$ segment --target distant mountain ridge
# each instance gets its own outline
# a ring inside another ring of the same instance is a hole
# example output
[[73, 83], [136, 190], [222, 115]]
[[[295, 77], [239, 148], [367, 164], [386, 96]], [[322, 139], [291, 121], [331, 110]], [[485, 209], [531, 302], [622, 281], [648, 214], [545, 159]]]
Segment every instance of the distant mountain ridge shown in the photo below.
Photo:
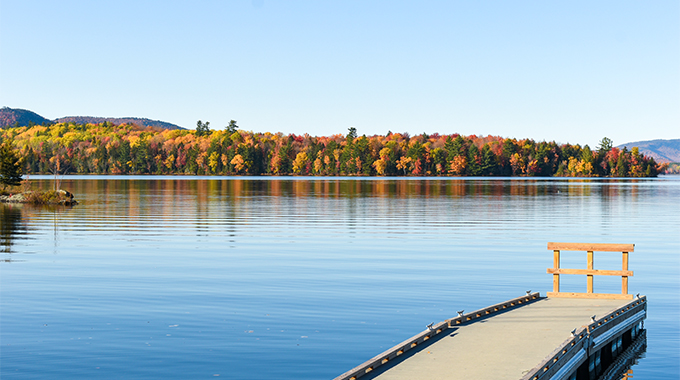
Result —
[[77, 124], [99, 124], [105, 122], [109, 122], [116, 125], [125, 124], [134, 124], [145, 127], [151, 126], [152, 127], [159, 127], [165, 129], [186, 129], [179, 126], [166, 122], [144, 118], [131, 117], [117, 118], [94, 117], [88, 116], [69, 116], [60, 118], [53, 120], [57, 123], [66, 123], [73, 122]]
[[629, 151], [634, 147], [638, 147], [641, 154], [653, 157], [656, 161], [661, 163], [668, 162], [680, 162], [680, 139], [670, 139], [668, 140], [658, 139], [656, 140], [652, 140], [632, 142], [619, 145], [616, 147], [622, 150], [625, 146]]
[[12, 127], [18, 123], [19, 126], [26, 126], [32, 123], [39, 125], [46, 123], [48, 124], [73, 122], [77, 124], [97, 124], [105, 122], [109, 122], [116, 125], [125, 124], [135, 124], [142, 127], [156, 127], [166, 129], [186, 129], [171, 123], [156, 120], [152, 120], [147, 118], [127, 117], [120, 118], [81, 116], [71, 116], [50, 120], [43, 117], [34, 112], [27, 110], [4, 107], [0, 109], [0, 128]]
[[14, 109], [6, 107], [0, 108], [0, 128], [10, 127], [15, 125], [17, 123], [21, 126], [25, 126], [32, 122], [39, 125], [45, 123], [51, 123], [51, 121], [33, 112], [28, 110], [18, 109]]

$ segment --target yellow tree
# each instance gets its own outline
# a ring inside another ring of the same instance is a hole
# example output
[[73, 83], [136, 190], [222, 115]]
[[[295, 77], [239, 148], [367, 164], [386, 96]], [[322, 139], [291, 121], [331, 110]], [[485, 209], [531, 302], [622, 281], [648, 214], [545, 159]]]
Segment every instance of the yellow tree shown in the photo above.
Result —
[[524, 174], [526, 171], [526, 164], [523, 156], [522, 155], [521, 157], [519, 153], [514, 153], [510, 158], [510, 164], [514, 175]]
[[576, 176], [580, 168], [579, 167], [579, 162], [576, 158], [572, 157], [569, 157], [567, 167], [569, 172], [569, 176]]
[[323, 154], [320, 150], [317, 154], [317, 158], [315, 160], [313, 164], [314, 172], [316, 174], [321, 174], [323, 170], [323, 162], [322, 160]]
[[248, 168], [247, 167], [245, 161], [241, 155], [237, 154], [233, 158], [230, 163], [235, 166], [236, 171], [240, 173], [241, 172]]
[[379, 176], [383, 176], [385, 173], [386, 166], [387, 166], [385, 161], [381, 158], [373, 162], [372, 166], [376, 169], [376, 171]]
[[403, 156], [397, 161], [397, 169], [402, 170], [404, 171], [404, 175], [411, 171], [413, 164], [413, 160], [411, 157]]
[[306, 152], [302, 152], [298, 153], [293, 163], [293, 172], [299, 174], [306, 174], [306, 168], [308, 161], [308, 156]]
[[175, 156], [174, 154], [170, 154], [166, 159], [164, 162], [164, 164], [167, 168], [168, 170], [172, 170], [175, 162]]
[[208, 158], [208, 166], [209, 166], [212, 173], [215, 173], [218, 163], [219, 163], [220, 155], [217, 151], [213, 151], [209, 157]]

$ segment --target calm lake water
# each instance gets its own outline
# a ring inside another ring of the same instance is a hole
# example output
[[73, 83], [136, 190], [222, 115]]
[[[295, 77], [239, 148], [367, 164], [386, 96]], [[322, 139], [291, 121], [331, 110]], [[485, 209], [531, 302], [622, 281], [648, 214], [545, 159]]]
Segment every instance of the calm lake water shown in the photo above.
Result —
[[[457, 309], [472, 310], [525, 294], [526, 290], [550, 292], [553, 280], [545, 269], [552, 266], [552, 253], [545, 248], [548, 241], [636, 244], [630, 260], [630, 292], [648, 295], [648, 351], [633, 368], [635, 379], [677, 379], [680, 372], [680, 178], [601, 180], [580, 179], [268, 178], [198, 177], [64, 177], [62, 187], [76, 194], [79, 206], [46, 208], [0, 205], [0, 378], [5, 379], [67, 378], [72, 379], [212, 378], [247, 379], [330, 379], [424, 329], [427, 324], [454, 316]], [[620, 253], [595, 253], [595, 269], [621, 269]], [[595, 291], [620, 293], [620, 277], [595, 278]], [[585, 268], [585, 253], [563, 253], [563, 267]], [[563, 290], [585, 291], [584, 276], [562, 276]], [[33, 188], [51, 188], [50, 177], [32, 177]]]

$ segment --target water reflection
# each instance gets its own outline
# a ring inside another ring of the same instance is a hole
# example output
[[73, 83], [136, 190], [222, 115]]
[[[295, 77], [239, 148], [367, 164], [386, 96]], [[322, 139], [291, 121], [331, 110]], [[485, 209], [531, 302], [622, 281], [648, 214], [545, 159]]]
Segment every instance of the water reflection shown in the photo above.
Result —
[[[18, 234], [22, 233], [25, 229], [22, 220], [22, 213], [20, 205], [12, 205], [0, 204], [0, 252], [4, 254], [8, 254], [12, 253], [12, 246]], [[8, 256], [4, 256], [3, 254], [2, 261], [10, 262], [13, 260]]]
[[[581, 197], [585, 196], [600, 195], [602, 199], [611, 199], [624, 195], [637, 197], [639, 189], [636, 185], [643, 184], [644, 180], [638, 180], [552, 179], [518, 179], [500, 178], [496, 179], [428, 178], [411, 178], [405, 179], [375, 178], [259, 177], [255, 178], [227, 177], [200, 178], [162, 177], [143, 179], [136, 177], [119, 177], [115, 180], [105, 179], [95, 179], [84, 181], [77, 181], [66, 178], [63, 182], [65, 186], [71, 185], [70, 190], [78, 196], [84, 194], [96, 192], [102, 197], [97, 201], [108, 202], [125, 192], [133, 204], [141, 196], [151, 191], [163, 191], [173, 199], [187, 195], [196, 196], [195, 200], [205, 202], [209, 196], [242, 197], [261, 195], [276, 197], [361, 197], [367, 196], [388, 198], [429, 197], [463, 197], [472, 195], [495, 196], [525, 196], [560, 195]], [[51, 186], [51, 180], [39, 180], [35, 183], [42, 188]]]
[[[509, 223], [514, 220], [511, 214], [520, 210], [527, 213], [548, 211], [555, 221], [562, 220], [566, 212], [577, 213], [582, 217], [598, 220], [599, 227], [609, 230], [613, 228], [614, 219], [610, 217], [641, 196], [651, 191], [643, 180], [512, 178], [473, 179], [468, 178], [395, 178], [267, 177], [129, 177], [110, 178], [64, 178], [61, 186], [76, 194], [83, 208], [87, 208], [88, 219], [80, 227], [89, 228], [88, 221], [109, 220], [111, 215], [120, 215], [123, 208], [127, 227], [137, 228], [150, 218], [169, 223], [183, 223], [190, 218], [194, 220], [196, 234], [204, 237], [217, 222], [229, 226], [231, 243], [244, 219], [289, 215], [315, 218], [325, 214], [342, 215], [350, 230], [354, 232], [354, 222], [363, 218], [375, 219], [389, 215], [394, 218], [404, 214], [406, 209], [418, 209], [417, 213], [402, 216], [409, 218], [419, 218], [425, 221], [443, 219], [447, 222], [476, 221], [484, 220], [495, 224], [506, 210]], [[458, 211], [475, 204], [474, 213], [460, 213], [441, 215], [441, 211]], [[50, 188], [53, 180], [41, 179], [34, 182], [37, 187]], [[374, 214], [367, 202], [383, 207], [383, 214]]]
[[647, 341], [646, 330], [642, 330], [641, 333], [630, 345], [610, 366], [605, 373], [603, 373], [597, 380], [622, 380], [633, 379], [633, 371], [632, 367], [638, 364], [639, 359], [645, 356], [647, 345]]
[[[53, 205], [40, 205], [14, 204], [0, 204], [0, 253], [5, 254], [15, 253], [13, 247], [17, 240], [34, 239], [36, 231], [30, 227], [30, 221], [34, 218], [43, 217], [45, 222], [49, 220], [48, 224], [54, 237], [54, 244], [57, 244], [59, 232], [60, 220], [61, 214], [66, 213], [73, 209], [73, 206]], [[1, 260], [5, 262], [13, 262], [18, 260], [3, 255]], [[50, 217], [44, 218], [47, 214]]]

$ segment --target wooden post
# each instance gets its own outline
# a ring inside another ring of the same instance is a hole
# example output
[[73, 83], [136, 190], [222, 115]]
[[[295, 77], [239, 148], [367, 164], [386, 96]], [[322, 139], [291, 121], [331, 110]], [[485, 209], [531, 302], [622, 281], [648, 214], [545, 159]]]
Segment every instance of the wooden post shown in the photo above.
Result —
[[[589, 270], [593, 270], [594, 268], [594, 252], [592, 251], [588, 251], [587, 254], [587, 269]], [[593, 285], [593, 276], [594, 275], [591, 274], [587, 275], [587, 293], [592, 293], [594, 292]]]
[[[628, 252], [623, 251], [625, 252], [622, 252], [623, 255], [622, 260], [622, 270], [624, 271], [628, 271], [628, 265], [629, 263]], [[628, 292], [628, 276], [622, 276], [622, 294], [627, 294]]]
[[[560, 290], [560, 283], [559, 274], [553, 274], [553, 292], [558, 293]], [[558, 250], [554, 250], [554, 266], [552, 266], [556, 269], [560, 269], [560, 251]]]

